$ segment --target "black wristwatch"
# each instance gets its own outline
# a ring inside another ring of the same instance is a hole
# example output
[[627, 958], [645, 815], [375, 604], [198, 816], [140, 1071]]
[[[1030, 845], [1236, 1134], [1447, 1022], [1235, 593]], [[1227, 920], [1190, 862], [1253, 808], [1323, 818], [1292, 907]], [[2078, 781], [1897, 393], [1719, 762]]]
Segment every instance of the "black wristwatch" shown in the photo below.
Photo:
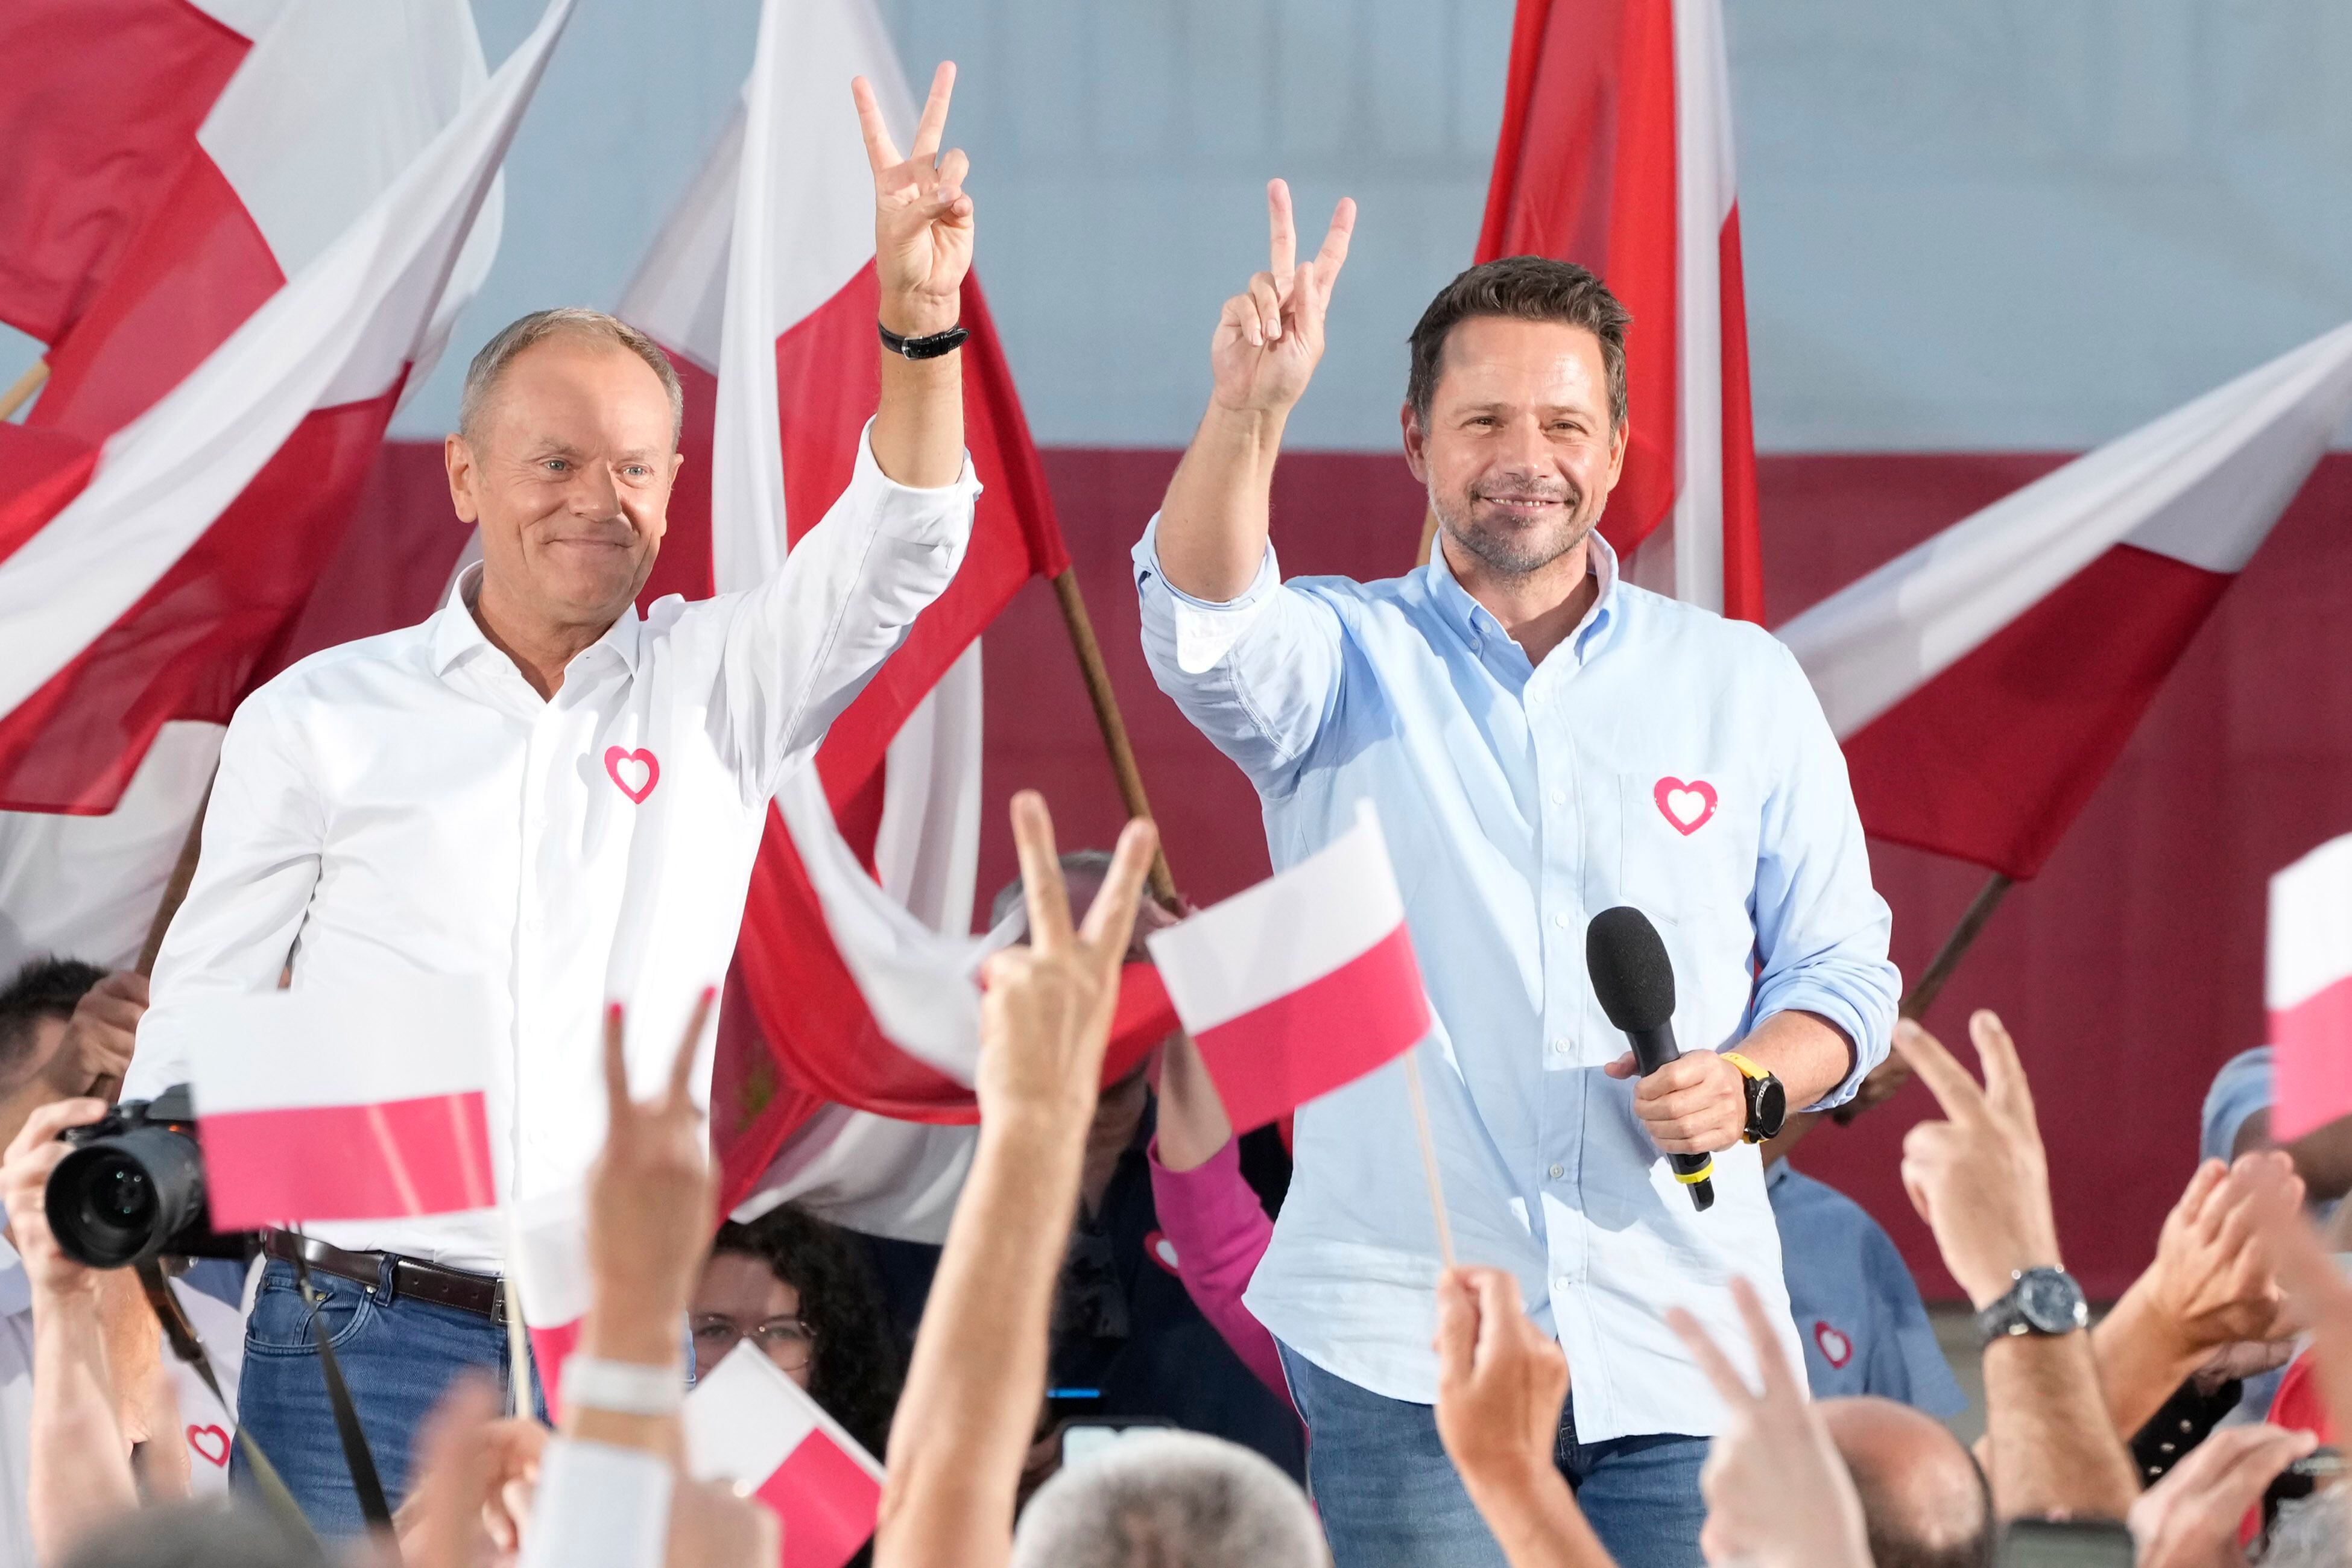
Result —
[[970, 331], [959, 324], [940, 332], [917, 337], [903, 336], [877, 322], [877, 330], [884, 349], [910, 360], [919, 361], [940, 357], [961, 347], [970, 336]]
[[1736, 1052], [1723, 1052], [1723, 1056], [1741, 1072], [1746, 1097], [1747, 1117], [1741, 1138], [1748, 1143], [1762, 1143], [1778, 1135], [1784, 1123], [1788, 1107], [1785, 1089], [1777, 1077], [1749, 1058]]
[[2039, 1267], [2013, 1273], [2011, 1289], [1977, 1313], [1977, 1322], [1983, 1342], [1988, 1345], [2002, 1338], [2022, 1335], [2060, 1336], [2086, 1328], [2089, 1321], [2086, 1301], [2078, 1283], [2061, 1268]]

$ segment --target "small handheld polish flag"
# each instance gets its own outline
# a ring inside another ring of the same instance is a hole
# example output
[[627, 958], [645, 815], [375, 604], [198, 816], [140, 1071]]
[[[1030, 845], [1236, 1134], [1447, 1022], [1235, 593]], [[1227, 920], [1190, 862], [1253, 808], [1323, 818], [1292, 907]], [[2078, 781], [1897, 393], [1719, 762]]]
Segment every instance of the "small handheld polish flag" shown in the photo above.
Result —
[[486, 1074], [499, 1043], [493, 1038], [497, 1007], [482, 978], [419, 975], [396, 991], [375, 994], [295, 990], [191, 999], [175, 1010], [186, 1041], [213, 1224], [226, 1231], [297, 1222], [424, 1215], [487, 1207], [498, 1201], [485, 1104]]
[[585, 1244], [585, 1193], [579, 1186], [570, 1186], [523, 1200], [516, 1205], [514, 1268], [519, 1278], [521, 1315], [528, 1333], [530, 1354], [551, 1420], [561, 1420], [560, 1393], [563, 1363], [576, 1347], [593, 1295]]
[[1360, 803], [1358, 823], [1318, 852], [1263, 883], [1149, 938], [1149, 946], [1180, 1018], [1193, 1037], [1237, 1131], [1263, 1125], [1388, 1063], [1429, 1034], [1433, 1021], [1384, 839], [1373, 807]]
[[2328, 841], [2273, 876], [2270, 887], [2265, 991], [2271, 1039], [2275, 1050], [2272, 1137], [2284, 1143], [2352, 1111], [2352, 834]]
[[698, 1480], [727, 1482], [770, 1506], [782, 1521], [781, 1568], [843, 1568], [876, 1530], [884, 1479], [882, 1467], [753, 1343], [746, 1340], [700, 1379], [685, 1402], [683, 1416], [689, 1469]]

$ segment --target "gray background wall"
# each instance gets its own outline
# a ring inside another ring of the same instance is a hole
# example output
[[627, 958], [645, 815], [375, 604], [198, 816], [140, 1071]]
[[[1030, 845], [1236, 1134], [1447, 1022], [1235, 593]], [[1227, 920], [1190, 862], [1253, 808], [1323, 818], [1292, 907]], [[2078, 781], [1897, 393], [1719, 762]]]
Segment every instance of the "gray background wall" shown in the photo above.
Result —
[[[1895, 6], [1866, 0], [1728, 0], [1759, 443], [1769, 450], [2071, 448], [2095, 444], [2352, 315], [2352, 7], [2338, 0], [1955, 0]], [[963, 68], [950, 134], [971, 153], [982, 226], [980, 261], [1039, 439], [1050, 445], [1171, 446], [1186, 438], [1205, 389], [1204, 343], [1219, 301], [1263, 261], [1262, 182], [1284, 173], [1317, 217], [1351, 193], [1363, 213], [1319, 382], [1292, 426], [1296, 445], [1368, 450], [1392, 447], [1405, 331], [1430, 293], [1470, 257], [1497, 121], [1512, 7], [1499, 0], [881, 0], [912, 79], [946, 56]], [[462, 349], [521, 310], [556, 301], [611, 303], [725, 112], [749, 61], [757, 0], [583, 0], [509, 162], [507, 236], [497, 271], [456, 338]], [[457, 365], [446, 364], [402, 415], [395, 435], [437, 436], [453, 415]], [[501, 58], [538, 15], [539, 0], [475, 0], [488, 56]], [[31, 352], [21, 341], [0, 349], [6, 374]]]

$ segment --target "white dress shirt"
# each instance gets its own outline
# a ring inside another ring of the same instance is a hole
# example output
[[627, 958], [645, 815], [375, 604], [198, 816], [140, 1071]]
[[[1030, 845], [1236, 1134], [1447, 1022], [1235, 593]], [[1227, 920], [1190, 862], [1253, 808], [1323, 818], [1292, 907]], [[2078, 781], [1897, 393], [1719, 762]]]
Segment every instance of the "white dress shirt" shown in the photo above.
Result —
[[[1293, 865], [1354, 824], [1359, 800], [1378, 805], [1437, 1024], [1420, 1051], [1451, 1227], [1462, 1262], [1507, 1268], [1569, 1357], [1579, 1438], [1717, 1431], [1723, 1406], [1663, 1316], [1683, 1304], [1742, 1363], [1748, 1344], [1726, 1282], [1746, 1275], [1777, 1318], [1790, 1364], [1801, 1364], [1757, 1149], [1742, 1144], [1715, 1155], [1715, 1205], [1700, 1215], [1633, 1113], [1633, 1086], [1601, 1072], [1628, 1045], [1598, 1007], [1586, 970], [1586, 927], [1601, 910], [1632, 903], [1654, 919], [1674, 963], [1682, 1048], [1723, 1049], [1774, 1012], [1804, 1009], [1834, 1022], [1857, 1048], [1852, 1074], [1821, 1103], [1839, 1103], [1887, 1050], [1897, 1000], [1886, 904], [1875, 894], [1840, 750], [1794, 658], [1765, 632], [1624, 584], [1607, 543], [1591, 535], [1600, 593], [1583, 622], [1538, 665], [1453, 576], [1441, 549], [1426, 568], [1387, 582], [1281, 578], [1270, 548], [1255, 582], [1229, 605], [1199, 602], [1169, 585], [1156, 552], [1156, 521], [1133, 552], [1146, 655], [1161, 687], [1258, 787], [1274, 866]], [[1276, 1336], [1320, 1367], [1390, 1398], [1433, 1403], [1436, 1236], [1400, 1062], [1301, 1109], [1294, 1183], [1245, 1302]]]
[[[698, 994], [724, 978], [772, 795], [786, 769], [808, 764], [828, 727], [952, 578], [968, 542], [979, 485], [968, 463], [951, 486], [912, 489], [883, 476], [863, 435], [849, 489], [772, 579], [751, 591], [694, 603], [664, 597], [642, 618], [633, 607], [568, 665], [553, 700], [541, 699], [470, 613], [480, 569], [464, 573], [449, 602], [420, 626], [328, 649], [290, 668], [240, 705], [225, 741], [195, 879], [161, 952], [125, 1095], [151, 1095], [187, 1075], [174, 1010], [203, 994], [274, 988], [290, 961], [293, 988], [382, 994], [414, 974], [488, 974], [503, 1012], [495, 1031], [509, 1047], [488, 1065], [488, 1106], [502, 1197], [528, 1197], [580, 1180], [604, 1138], [601, 1009], [609, 999], [628, 1005], [629, 1075], [640, 1097], [660, 1085]], [[340, 1247], [395, 1251], [469, 1270], [496, 1271], [504, 1248], [494, 1212], [312, 1226], [310, 1233]], [[611, 750], [652, 753], [657, 774], [632, 757], [607, 768]]]
[[35, 1348], [29, 1281], [20, 1257], [6, 1236], [0, 1236], [0, 1568], [37, 1568], [29, 1524], [29, 1433]]

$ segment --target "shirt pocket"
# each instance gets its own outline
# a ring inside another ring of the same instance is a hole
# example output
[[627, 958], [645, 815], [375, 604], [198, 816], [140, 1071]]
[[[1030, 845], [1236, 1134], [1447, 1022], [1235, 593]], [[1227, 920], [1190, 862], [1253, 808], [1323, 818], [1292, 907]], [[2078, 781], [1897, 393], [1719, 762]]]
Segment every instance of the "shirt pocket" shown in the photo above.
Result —
[[1647, 914], [1661, 929], [1678, 928], [1691, 941], [1753, 942], [1748, 906], [1753, 891], [1759, 808], [1748, 776], [1732, 768], [1677, 772], [1643, 769], [1619, 772], [1618, 802], [1622, 837], [1619, 884], [1622, 899]]

